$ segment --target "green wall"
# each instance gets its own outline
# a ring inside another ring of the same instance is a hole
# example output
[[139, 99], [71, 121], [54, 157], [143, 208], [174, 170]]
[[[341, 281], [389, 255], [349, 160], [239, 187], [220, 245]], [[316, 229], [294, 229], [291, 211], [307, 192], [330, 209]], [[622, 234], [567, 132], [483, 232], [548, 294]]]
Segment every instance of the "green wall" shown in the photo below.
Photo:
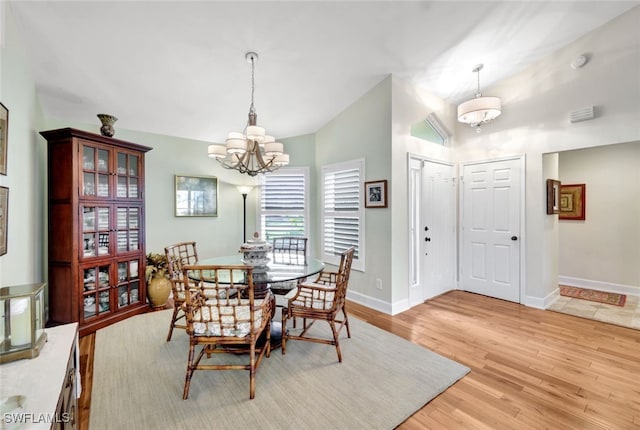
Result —
[[[318, 181], [322, 166], [350, 160], [365, 159], [365, 181], [390, 179], [391, 173], [390, 155], [391, 151], [391, 78], [390, 75], [339, 114], [316, 133], [316, 164]], [[365, 271], [354, 271], [350, 280], [349, 295], [356, 300], [366, 299], [387, 302], [391, 301], [391, 280], [389, 268], [391, 263], [391, 212], [390, 208], [365, 209], [365, 245], [364, 249]], [[316, 200], [320, 200], [321, 193], [320, 184], [316, 183]], [[381, 279], [382, 290], [376, 289], [376, 279]], [[389, 207], [393, 204], [394, 197], [390, 194]], [[320, 237], [318, 229], [315, 236]], [[320, 227], [319, 221], [316, 228]]]
[[0, 286], [7, 286], [44, 281], [45, 255], [43, 251], [46, 240], [45, 202], [46, 184], [46, 154], [37, 134], [43, 121], [42, 111], [37, 98], [35, 85], [20, 37], [11, 14], [11, 9], [5, 5], [0, 5], [4, 10], [4, 37], [0, 51], [0, 100], [9, 111], [7, 167], [7, 175], [0, 175], [0, 186], [9, 188], [8, 226], [7, 233], [7, 254], [0, 256]]

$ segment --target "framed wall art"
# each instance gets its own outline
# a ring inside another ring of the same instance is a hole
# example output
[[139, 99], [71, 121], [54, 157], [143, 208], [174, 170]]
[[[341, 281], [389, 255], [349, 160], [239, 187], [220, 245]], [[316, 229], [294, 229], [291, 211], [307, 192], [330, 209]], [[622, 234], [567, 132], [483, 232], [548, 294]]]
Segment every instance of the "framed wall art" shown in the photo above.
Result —
[[175, 217], [216, 217], [218, 214], [217, 198], [218, 194], [218, 181], [216, 177], [200, 176], [189, 176], [175, 175]]
[[559, 219], [564, 220], [585, 220], [586, 210], [586, 184], [568, 184], [560, 186], [560, 206]]
[[7, 158], [8, 136], [8, 126], [9, 112], [7, 108], [0, 102], [0, 174], [5, 175], [7, 174]]
[[546, 214], [556, 214], [560, 213], [560, 189], [561, 185], [560, 181], [552, 179], [547, 179], [547, 188], [546, 192], [547, 196]]
[[365, 208], [386, 208], [388, 203], [387, 202], [387, 180], [381, 180], [375, 181], [365, 182]]
[[8, 220], [8, 209], [9, 193], [9, 189], [5, 187], [0, 187], [0, 255], [3, 255], [7, 253], [7, 242]]

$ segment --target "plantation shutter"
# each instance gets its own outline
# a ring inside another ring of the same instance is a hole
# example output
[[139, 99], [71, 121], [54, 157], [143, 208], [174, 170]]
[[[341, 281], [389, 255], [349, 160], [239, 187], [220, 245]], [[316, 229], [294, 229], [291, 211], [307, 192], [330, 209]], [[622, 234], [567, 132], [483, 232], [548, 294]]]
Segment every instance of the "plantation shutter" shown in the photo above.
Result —
[[323, 169], [323, 203], [322, 248], [324, 260], [331, 263], [337, 263], [342, 252], [352, 246], [356, 248], [354, 256], [354, 266], [362, 266], [361, 252], [364, 233], [362, 211], [362, 191], [363, 162], [349, 162]]
[[276, 172], [265, 174], [262, 188], [260, 208], [261, 214], [261, 225], [262, 237], [269, 241], [274, 237], [291, 236], [302, 236], [307, 237], [306, 220], [306, 210], [307, 204], [306, 200], [307, 172], [303, 169], [282, 169]]

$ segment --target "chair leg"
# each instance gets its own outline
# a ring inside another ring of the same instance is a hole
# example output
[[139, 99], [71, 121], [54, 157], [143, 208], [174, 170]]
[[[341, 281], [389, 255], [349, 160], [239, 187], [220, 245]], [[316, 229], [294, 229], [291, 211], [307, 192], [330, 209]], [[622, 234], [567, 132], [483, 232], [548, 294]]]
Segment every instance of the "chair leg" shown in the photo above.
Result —
[[342, 311], [344, 315], [344, 325], [345, 325], [347, 330], [347, 334], [348, 338], [352, 338], [351, 337], [349, 322], [346, 310], [346, 308], [343, 304]]
[[338, 331], [336, 330], [335, 323], [334, 321], [329, 321], [329, 324], [331, 328], [333, 334], [334, 342], [336, 349], [338, 357], [338, 361], [342, 363], [342, 357], [338, 339]]
[[[282, 332], [281, 335], [281, 347], [282, 355], [286, 355], [286, 349], [287, 325], [288, 315], [287, 308], [282, 308], [281, 327]], [[294, 325], [295, 323], [295, 318], [294, 320]]]
[[195, 345], [191, 342], [189, 351], [187, 371], [185, 379], [185, 384], [183, 394], [183, 400], [186, 400], [188, 397], [190, 385], [190, 381], [194, 371], [194, 366], [193, 361], [195, 349]]
[[256, 371], [255, 366], [256, 362], [255, 355], [255, 343], [251, 343], [250, 348], [250, 370], [249, 368], [250, 374], [250, 399], [254, 399], [255, 395], [255, 375]]
[[172, 336], [173, 331], [177, 319], [177, 315], [179, 311], [179, 307], [174, 305], [174, 308], [170, 326], [168, 334], [166, 341], [170, 341]]

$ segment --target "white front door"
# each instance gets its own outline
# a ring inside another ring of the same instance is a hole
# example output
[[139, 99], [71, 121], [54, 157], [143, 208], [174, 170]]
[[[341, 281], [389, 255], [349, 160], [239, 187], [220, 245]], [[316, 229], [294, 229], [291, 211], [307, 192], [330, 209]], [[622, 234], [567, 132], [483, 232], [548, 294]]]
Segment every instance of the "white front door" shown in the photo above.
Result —
[[460, 289], [515, 302], [520, 302], [520, 241], [521, 188], [523, 172], [522, 158], [463, 165], [462, 170], [462, 207], [461, 243], [462, 253], [461, 258]]
[[455, 249], [456, 237], [455, 230], [456, 222], [455, 201], [454, 166], [433, 161], [411, 159], [409, 172], [410, 176], [411, 246], [411, 256], [410, 271], [411, 281], [409, 299], [411, 307], [425, 300], [455, 288]]

